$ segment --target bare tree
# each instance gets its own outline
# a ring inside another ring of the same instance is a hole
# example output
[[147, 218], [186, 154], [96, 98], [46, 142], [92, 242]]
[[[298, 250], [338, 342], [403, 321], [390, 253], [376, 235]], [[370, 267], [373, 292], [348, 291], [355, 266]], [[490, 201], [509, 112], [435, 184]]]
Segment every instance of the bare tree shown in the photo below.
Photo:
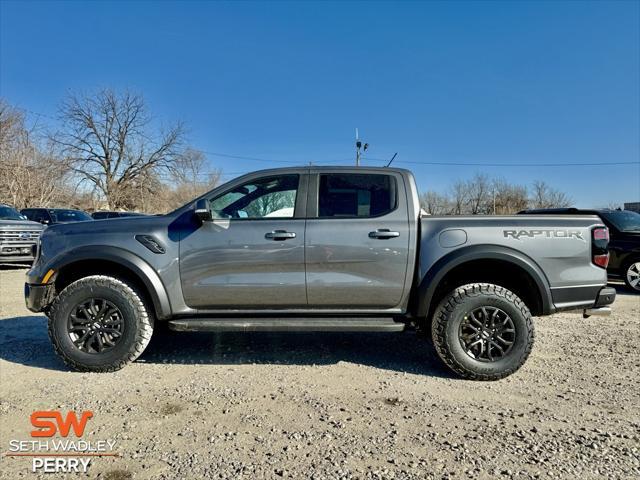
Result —
[[61, 130], [50, 138], [69, 161], [75, 173], [84, 181], [88, 182], [105, 201], [107, 208], [128, 208], [136, 202], [130, 197], [144, 188], [151, 194], [157, 190], [149, 179], [173, 171], [182, 153], [184, 130], [180, 123], [155, 134], [142, 96], [126, 92], [118, 93], [105, 88], [91, 96], [70, 94], [60, 107], [59, 114], [62, 125]]
[[564, 193], [547, 185], [544, 181], [537, 180], [533, 183], [532, 190], [532, 195], [530, 202], [532, 208], [552, 208], [569, 207], [572, 203], [570, 198]]
[[206, 158], [203, 152], [188, 147], [181, 156], [177, 158], [171, 175], [171, 179], [170, 183], [174, 186], [173, 190], [183, 198], [182, 204], [202, 194], [218, 185], [222, 175], [220, 170], [216, 169], [210, 172], [205, 171], [207, 164]]
[[453, 184], [450, 195], [444, 195], [430, 190], [420, 196], [421, 207], [429, 214], [447, 214], [458, 215], [491, 214], [506, 215], [516, 213], [529, 207], [544, 208], [569, 206], [572, 201], [562, 192], [550, 187], [543, 182], [535, 182], [533, 188], [533, 195], [529, 198], [527, 186], [510, 183], [501, 178], [491, 178], [484, 174], [476, 174], [472, 179], [465, 181], [459, 180]]
[[0, 98], [0, 201], [6, 202], [18, 208], [33, 206], [51, 206], [63, 200], [69, 192], [65, 180], [68, 176], [69, 169], [66, 164], [56, 157], [49, 145], [43, 143], [32, 127], [27, 127], [27, 120], [24, 113]]
[[420, 196], [420, 205], [429, 215], [445, 215], [451, 213], [452, 208], [451, 203], [447, 195], [436, 192], [432, 190], [429, 190]]
[[468, 206], [468, 213], [475, 215], [477, 214], [490, 213], [489, 200], [491, 197], [491, 183], [488, 176], [485, 174], [476, 173], [472, 179], [466, 182], [466, 190]]
[[492, 204], [491, 213], [501, 215], [511, 214], [516, 213], [527, 208], [528, 204], [527, 188], [524, 186], [511, 184], [503, 179], [494, 179], [492, 187]]
[[452, 208], [451, 213], [455, 215], [459, 215], [466, 214], [466, 207], [468, 202], [469, 196], [467, 189], [467, 184], [463, 181], [458, 181], [452, 186], [451, 201]]

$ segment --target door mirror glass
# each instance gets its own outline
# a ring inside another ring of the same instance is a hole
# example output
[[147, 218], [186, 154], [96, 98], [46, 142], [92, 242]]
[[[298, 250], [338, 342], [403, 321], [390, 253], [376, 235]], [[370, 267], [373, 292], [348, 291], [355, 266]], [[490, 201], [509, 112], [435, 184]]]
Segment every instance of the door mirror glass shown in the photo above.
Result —
[[212, 219], [211, 211], [209, 207], [209, 202], [205, 199], [200, 199], [196, 201], [194, 213], [202, 222], [211, 221]]

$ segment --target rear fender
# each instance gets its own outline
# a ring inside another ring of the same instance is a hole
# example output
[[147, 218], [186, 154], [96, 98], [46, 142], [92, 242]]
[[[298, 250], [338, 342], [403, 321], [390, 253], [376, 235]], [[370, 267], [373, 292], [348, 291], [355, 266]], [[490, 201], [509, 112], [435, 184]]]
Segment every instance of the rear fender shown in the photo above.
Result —
[[470, 261], [479, 260], [499, 260], [511, 263], [519, 267], [529, 274], [537, 286], [542, 303], [542, 312], [544, 316], [555, 312], [553, 304], [549, 282], [541, 268], [528, 256], [516, 250], [496, 245], [473, 245], [456, 250], [439, 259], [426, 273], [421, 280], [418, 289], [418, 304], [417, 313], [419, 317], [426, 317], [430, 310], [432, 300], [438, 286], [444, 277], [456, 267]]

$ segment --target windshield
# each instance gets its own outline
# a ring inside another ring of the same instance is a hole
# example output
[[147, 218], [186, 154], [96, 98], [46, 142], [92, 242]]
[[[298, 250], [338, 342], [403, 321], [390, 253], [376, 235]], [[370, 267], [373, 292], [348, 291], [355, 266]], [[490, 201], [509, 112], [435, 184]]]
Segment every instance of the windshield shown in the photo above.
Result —
[[76, 210], [50, 210], [49, 214], [50, 213], [55, 223], [77, 222], [82, 221], [93, 220], [91, 216], [86, 213], [82, 211]]
[[612, 224], [616, 228], [620, 231], [629, 232], [640, 232], [640, 214], [632, 211], [622, 210], [621, 211], [603, 212], [602, 216]]
[[7, 206], [0, 206], [0, 219], [5, 220], [25, 220], [26, 218], [19, 213], [19, 212], [12, 208]]

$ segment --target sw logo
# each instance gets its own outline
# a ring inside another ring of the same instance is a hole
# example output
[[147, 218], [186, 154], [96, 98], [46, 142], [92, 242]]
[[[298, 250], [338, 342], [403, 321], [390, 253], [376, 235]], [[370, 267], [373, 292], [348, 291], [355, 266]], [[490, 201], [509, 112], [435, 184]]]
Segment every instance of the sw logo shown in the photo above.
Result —
[[72, 428], [76, 437], [82, 437], [88, 420], [93, 417], [93, 412], [89, 411], [83, 411], [79, 420], [74, 412], [68, 412], [64, 420], [60, 411], [36, 411], [31, 414], [30, 418], [31, 424], [37, 429], [31, 431], [31, 437], [53, 437], [57, 432], [63, 437], [67, 437]]

